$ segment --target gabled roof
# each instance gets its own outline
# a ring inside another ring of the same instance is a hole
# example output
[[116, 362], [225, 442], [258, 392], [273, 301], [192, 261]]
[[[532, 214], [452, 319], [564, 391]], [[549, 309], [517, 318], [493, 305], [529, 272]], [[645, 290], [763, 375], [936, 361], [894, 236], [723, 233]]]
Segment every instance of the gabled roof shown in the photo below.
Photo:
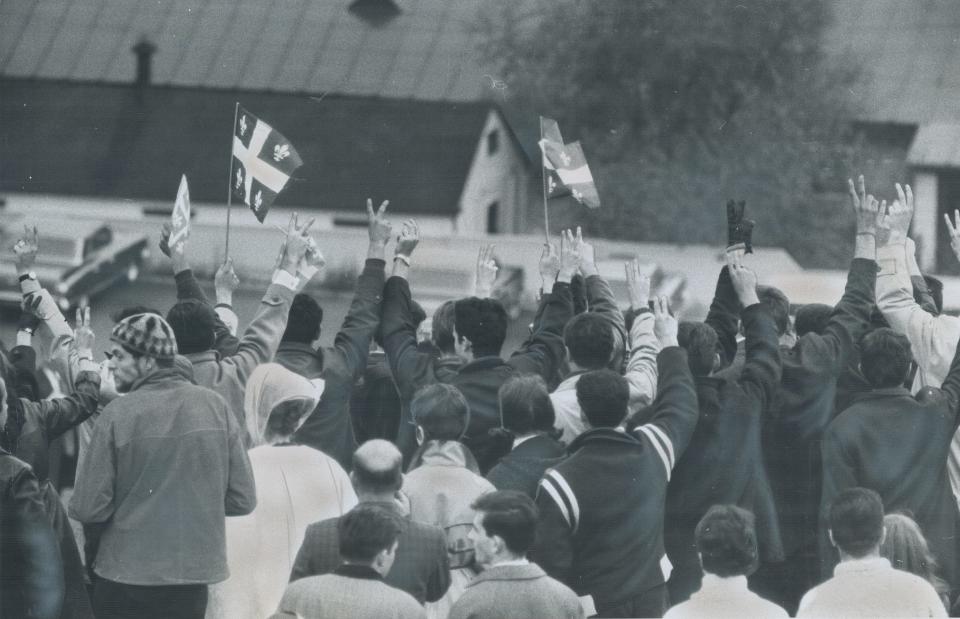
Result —
[[862, 106], [861, 120], [919, 125], [935, 122], [960, 121], [960, 4], [954, 0], [832, 0], [834, 22], [826, 33], [824, 44], [829, 60], [841, 67], [861, 69], [860, 77], [849, 86], [850, 97]]
[[310, 208], [341, 209], [362, 205], [368, 196], [376, 200], [390, 199], [394, 212], [450, 215], [458, 211], [458, 203], [485, 122], [494, 107], [482, 102], [457, 104], [330, 95], [321, 99], [287, 94], [190, 88], [150, 87], [141, 93], [135, 86], [0, 78], [0, 191], [172, 201], [182, 173], [187, 173], [193, 201], [225, 203], [230, 160], [231, 129], [236, 101], [290, 139], [304, 161], [276, 204]]
[[474, 48], [476, 15], [484, 3], [462, 0], [360, 0], [365, 5], [395, 4], [400, 13], [383, 23], [365, 20], [349, 8], [355, 0], [84, 0], [80, 1], [4, 0], [0, 3], [0, 76], [128, 83], [134, 80], [136, 63], [131, 48], [144, 36], [158, 48], [153, 58], [153, 82], [162, 85], [338, 94], [441, 101], [474, 101], [490, 95], [492, 84], [478, 65]]

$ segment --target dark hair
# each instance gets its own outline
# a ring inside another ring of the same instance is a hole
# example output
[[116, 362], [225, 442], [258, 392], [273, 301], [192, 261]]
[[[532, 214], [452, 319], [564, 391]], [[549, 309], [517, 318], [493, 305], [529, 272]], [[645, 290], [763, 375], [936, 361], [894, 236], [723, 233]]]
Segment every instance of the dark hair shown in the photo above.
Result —
[[596, 313], [586, 312], [575, 316], [567, 323], [564, 329], [564, 342], [569, 350], [571, 360], [581, 367], [587, 369], [600, 369], [606, 367], [610, 361], [614, 351], [615, 343], [612, 325], [605, 319]]
[[482, 513], [481, 523], [488, 536], [497, 535], [501, 537], [510, 551], [517, 555], [525, 556], [534, 541], [538, 516], [538, 511], [532, 499], [526, 494], [511, 490], [502, 490], [484, 494], [477, 498], [471, 506], [476, 512]]
[[454, 339], [455, 317], [455, 301], [449, 300], [440, 305], [434, 314], [432, 320], [432, 338], [434, 343], [443, 353], [450, 354], [455, 353]]
[[298, 293], [294, 297], [289, 310], [287, 324], [281, 340], [285, 342], [294, 342], [308, 344], [320, 336], [323, 310], [313, 297], [304, 293]]
[[361, 503], [338, 520], [339, 550], [342, 560], [360, 563], [371, 563], [379, 553], [392, 547], [398, 538], [402, 529], [400, 517], [385, 507], [369, 503]]
[[536, 431], [552, 432], [555, 422], [555, 411], [545, 381], [538, 375], [521, 375], [512, 377], [501, 386], [498, 393], [499, 405], [503, 426], [515, 434], [520, 436]]
[[880, 328], [867, 333], [860, 342], [860, 361], [862, 373], [871, 386], [875, 388], [895, 387], [903, 383], [907, 375], [912, 360], [911, 347], [909, 340], [903, 335], [889, 328]]
[[458, 388], [449, 384], [437, 383], [420, 388], [415, 394], [410, 405], [411, 414], [415, 423], [423, 428], [426, 440], [460, 440], [468, 428], [470, 416], [469, 406], [465, 398]]
[[215, 340], [214, 328], [216, 317], [214, 310], [207, 304], [196, 299], [185, 299], [177, 302], [169, 311], [166, 318], [176, 337], [178, 352], [183, 355], [206, 351], [213, 347]]
[[763, 285], [758, 285], [756, 290], [759, 301], [769, 309], [777, 327], [778, 335], [784, 335], [789, 330], [790, 322], [789, 316], [790, 312], [790, 302], [784, 293], [775, 287]]
[[[374, 439], [363, 444], [354, 452], [352, 462], [352, 471], [354, 483], [360, 487], [376, 493], [384, 493], [399, 490], [403, 482], [402, 468], [403, 464], [402, 454], [393, 444], [381, 439]], [[376, 449], [380, 447], [380, 453], [371, 460], [365, 452], [369, 449]]]
[[602, 369], [584, 373], [576, 383], [576, 394], [577, 400], [585, 417], [592, 427], [616, 427], [626, 418], [629, 398], [629, 385], [625, 378], [619, 374], [607, 369]]
[[470, 297], [455, 302], [454, 315], [456, 331], [459, 337], [464, 338], [472, 344], [474, 357], [493, 356], [499, 356], [501, 349], [506, 338], [507, 324], [507, 314], [501, 302], [495, 299]]
[[111, 318], [114, 323], [119, 322], [124, 319], [137, 314], [154, 314], [162, 317], [162, 313], [158, 310], [142, 305], [134, 305], [124, 307], [111, 314]]
[[697, 377], [710, 375], [714, 368], [718, 349], [718, 335], [711, 325], [701, 322], [695, 322], [683, 321], [678, 324], [678, 344], [687, 351], [688, 365], [693, 375]]
[[853, 487], [845, 490], [838, 494], [831, 504], [829, 510], [829, 526], [835, 544], [845, 553], [855, 558], [861, 558], [869, 553], [880, 544], [883, 533], [884, 508], [880, 497], [874, 490], [860, 487]]
[[795, 322], [795, 327], [796, 335], [799, 337], [811, 332], [819, 334], [823, 334], [827, 326], [834, 311], [834, 308], [826, 304], [814, 303], [801, 305], [796, 311]]
[[722, 577], [752, 574], [757, 568], [759, 559], [754, 514], [734, 505], [713, 505], [696, 526], [695, 538], [704, 571]]

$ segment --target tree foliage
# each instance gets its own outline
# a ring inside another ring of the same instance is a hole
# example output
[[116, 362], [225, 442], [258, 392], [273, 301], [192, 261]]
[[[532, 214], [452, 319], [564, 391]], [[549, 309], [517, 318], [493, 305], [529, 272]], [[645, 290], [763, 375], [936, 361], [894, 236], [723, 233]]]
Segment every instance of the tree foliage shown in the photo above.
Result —
[[725, 234], [723, 205], [728, 197], [747, 199], [748, 215], [759, 222], [754, 237], [759, 245], [783, 245], [806, 266], [836, 266], [849, 257], [852, 217], [843, 198], [846, 178], [856, 170], [849, 164], [864, 155], [847, 121], [853, 113], [846, 89], [857, 68], [830, 69], [821, 57], [821, 38], [831, 16], [825, 0], [607, 0], [588, 2], [572, 0], [501, 0], [482, 19], [483, 52], [507, 85], [505, 107], [515, 116], [557, 118], [567, 140], [581, 139], [604, 203], [599, 211], [573, 210], [592, 233], [615, 239], [721, 243]]

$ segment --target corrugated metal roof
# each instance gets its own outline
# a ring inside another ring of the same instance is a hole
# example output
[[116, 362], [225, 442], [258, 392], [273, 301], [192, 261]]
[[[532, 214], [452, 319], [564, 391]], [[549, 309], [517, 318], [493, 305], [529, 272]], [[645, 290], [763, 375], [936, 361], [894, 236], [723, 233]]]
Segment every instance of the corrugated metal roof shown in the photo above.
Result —
[[474, 24], [481, 4], [470, 0], [402, 0], [398, 16], [377, 28], [347, 10], [352, 0], [174, 0], [84, 0], [76, 2], [29, 0], [3, 0], [0, 4], [0, 76], [132, 83], [136, 64], [131, 48], [144, 36], [159, 48], [153, 58], [154, 84], [372, 96], [440, 101], [476, 101], [491, 95], [476, 55]]
[[918, 167], [960, 167], [960, 123], [935, 123], [920, 126], [908, 151], [907, 160], [910, 165]]
[[304, 161], [278, 200], [279, 205], [334, 209], [362, 203], [366, 197], [391, 199], [394, 212], [455, 215], [481, 132], [493, 107], [484, 102], [449, 103], [332, 95], [319, 100], [301, 95], [188, 88], [150, 87], [140, 95], [136, 86], [0, 78], [0, 190], [36, 193], [170, 201], [182, 173], [189, 175], [191, 195], [198, 202], [222, 203], [226, 198], [231, 128], [235, 101], [291, 139]]
[[860, 76], [850, 86], [850, 94], [862, 107], [860, 114], [863, 120], [921, 125], [933, 122], [960, 121], [960, 21], [960, 2], [952, 0], [833, 0], [834, 22], [825, 35], [824, 46], [831, 61], [842, 67], [860, 68]]

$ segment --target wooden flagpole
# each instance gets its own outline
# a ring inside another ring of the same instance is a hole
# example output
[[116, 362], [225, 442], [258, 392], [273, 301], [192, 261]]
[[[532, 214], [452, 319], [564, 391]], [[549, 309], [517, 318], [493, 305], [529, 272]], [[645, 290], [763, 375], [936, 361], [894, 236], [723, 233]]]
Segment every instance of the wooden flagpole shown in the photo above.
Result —
[[[548, 197], [546, 162], [546, 157], [541, 145], [541, 165], [542, 185], [543, 195], [544, 217], [544, 222], [545, 242], [548, 246], [550, 241], [549, 230]], [[540, 132], [541, 142], [543, 139], [543, 117], [539, 116]]]
[[233, 181], [232, 176], [233, 169], [232, 164], [233, 141], [235, 133], [238, 113], [239, 103], [235, 102], [235, 112], [231, 131], [230, 154], [230, 164], [228, 170], [228, 191], [227, 206], [226, 229], [226, 237], [224, 263], [229, 258], [230, 230], [232, 195], [232, 185]]

